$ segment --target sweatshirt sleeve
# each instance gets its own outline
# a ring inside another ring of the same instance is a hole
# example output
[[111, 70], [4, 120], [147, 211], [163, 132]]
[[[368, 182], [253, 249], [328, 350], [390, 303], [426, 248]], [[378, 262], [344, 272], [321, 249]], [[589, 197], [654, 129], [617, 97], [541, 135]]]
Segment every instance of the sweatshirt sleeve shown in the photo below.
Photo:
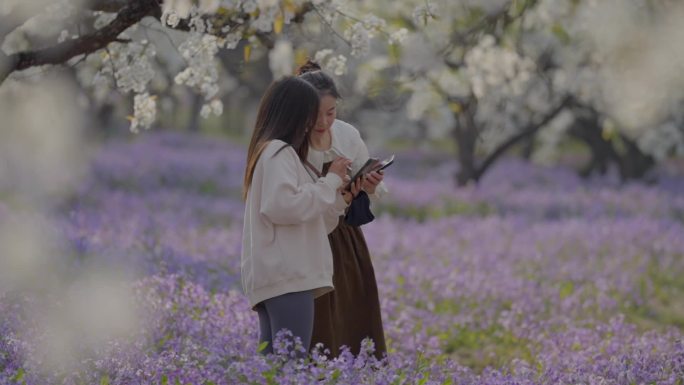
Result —
[[348, 205], [340, 192], [337, 192], [337, 197], [335, 203], [324, 215], [324, 220], [327, 233], [329, 234], [336, 228], [339, 223], [339, 217], [344, 214], [346, 209]]
[[314, 182], [298, 184], [298, 164], [299, 160], [291, 149], [287, 148], [274, 155], [263, 154], [263, 182], [260, 213], [268, 218], [273, 224], [286, 225], [302, 223], [313, 219], [320, 215], [325, 215], [335, 204], [338, 195], [337, 190], [342, 184], [341, 178], [334, 173], [330, 173]]

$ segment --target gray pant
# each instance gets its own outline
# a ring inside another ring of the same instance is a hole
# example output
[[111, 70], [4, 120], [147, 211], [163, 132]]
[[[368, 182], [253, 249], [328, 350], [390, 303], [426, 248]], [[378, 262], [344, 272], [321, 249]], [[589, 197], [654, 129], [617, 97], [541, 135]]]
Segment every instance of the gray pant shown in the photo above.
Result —
[[257, 305], [256, 309], [258, 313], [260, 326], [260, 344], [264, 342], [268, 342], [268, 346], [260, 353], [265, 354], [273, 353], [273, 340], [277, 335], [280, 330], [285, 329], [290, 330], [293, 335], [300, 338], [305, 349], [309, 351], [313, 331], [314, 309], [314, 297], [312, 291], [297, 292], [289, 293], [265, 300]]

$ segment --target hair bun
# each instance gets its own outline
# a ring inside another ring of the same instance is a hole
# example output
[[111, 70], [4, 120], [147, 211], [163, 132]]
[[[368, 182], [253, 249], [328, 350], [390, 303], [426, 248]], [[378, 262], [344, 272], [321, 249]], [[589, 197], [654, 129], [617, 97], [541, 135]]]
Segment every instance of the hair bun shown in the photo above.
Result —
[[311, 60], [312, 59], [307, 59], [307, 61], [297, 69], [297, 75], [300, 76], [306, 73], [311, 72], [318, 71], [322, 70], [321, 66], [317, 63], [316, 62]]

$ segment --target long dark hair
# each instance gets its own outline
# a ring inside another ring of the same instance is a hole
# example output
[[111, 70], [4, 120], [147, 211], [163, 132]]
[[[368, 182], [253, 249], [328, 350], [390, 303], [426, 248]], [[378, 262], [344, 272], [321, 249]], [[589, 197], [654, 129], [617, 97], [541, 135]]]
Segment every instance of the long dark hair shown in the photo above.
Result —
[[256, 164], [261, 154], [270, 141], [277, 139], [281, 140], [293, 147], [302, 161], [307, 158], [309, 143], [310, 128], [314, 126], [316, 121], [319, 107], [319, 95], [316, 89], [308, 82], [293, 76], [288, 76], [274, 82], [269, 86], [261, 100], [252, 137], [249, 146], [243, 186], [243, 199], [246, 199], [252, 180]]
[[299, 67], [296, 74], [301, 78], [305, 80], [316, 88], [321, 96], [326, 95], [330, 95], [337, 99], [341, 98], [334, 81], [329, 75], [322, 70], [319, 64], [309, 59], [306, 63]]

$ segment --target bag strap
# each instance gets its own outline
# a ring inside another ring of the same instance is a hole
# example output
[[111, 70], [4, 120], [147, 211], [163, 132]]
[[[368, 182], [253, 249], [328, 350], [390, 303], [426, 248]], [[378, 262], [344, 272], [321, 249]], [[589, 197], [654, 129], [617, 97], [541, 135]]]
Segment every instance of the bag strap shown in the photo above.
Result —
[[304, 164], [319, 178], [320, 178], [323, 176], [321, 172], [313, 165], [307, 160], [304, 160]]

